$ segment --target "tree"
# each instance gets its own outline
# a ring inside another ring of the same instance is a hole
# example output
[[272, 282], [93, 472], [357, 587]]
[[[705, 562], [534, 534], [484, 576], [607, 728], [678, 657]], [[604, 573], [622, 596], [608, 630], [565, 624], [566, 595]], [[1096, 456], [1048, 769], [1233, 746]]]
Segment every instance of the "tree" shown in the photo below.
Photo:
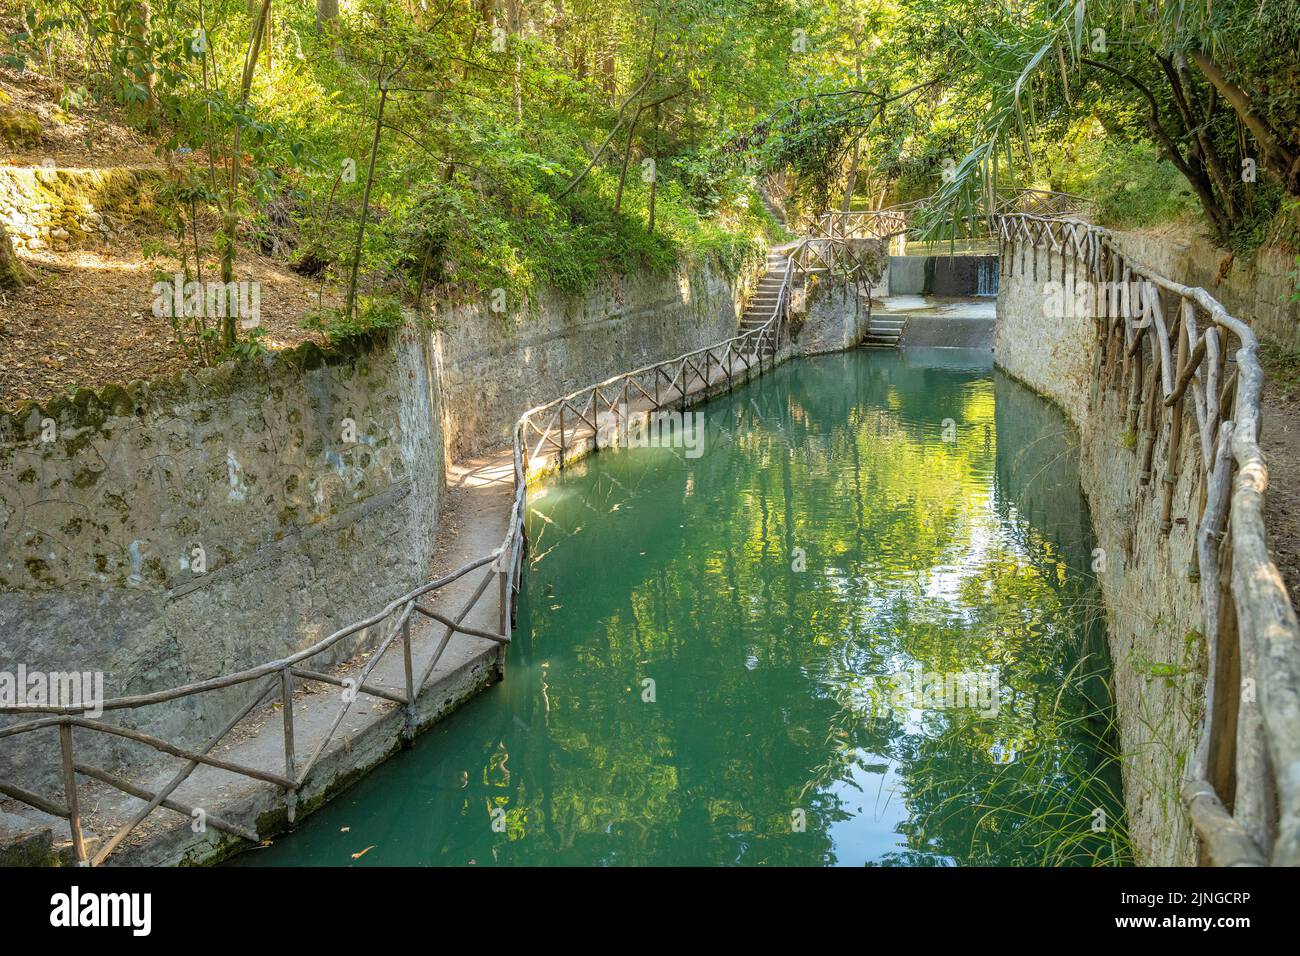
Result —
[[1033, 166], [1035, 139], [1091, 113], [1108, 112], [1121, 136], [1141, 129], [1192, 187], [1217, 241], [1228, 246], [1273, 210], [1256, 202], [1255, 169], [1269, 172], [1282, 190], [1294, 196], [1300, 189], [1300, 112], [1294, 93], [1294, 51], [1300, 38], [1294, 3], [1287, 0], [1203, 0], [1147, 7], [1128, 0], [1043, 0], [1032, 4], [1033, 18], [992, 4], [965, 9], [942, 0], [929, 0], [921, 14], [942, 15], [959, 25], [948, 53], [966, 57], [962, 96], [981, 112], [972, 134], [973, 146], [941, 189], [933, 213], [935, 220], [975, 215], [1000, 175]]
[[19, 287], [25, 283], [29, 277], [27, 271], [15, 253], [3, 221], [0, 221], [0, 289], [11, 289]]
[[319, 34], [329, 31], [332, 22], [339, 18], [339, 0], [316, 0], [316, 29]]

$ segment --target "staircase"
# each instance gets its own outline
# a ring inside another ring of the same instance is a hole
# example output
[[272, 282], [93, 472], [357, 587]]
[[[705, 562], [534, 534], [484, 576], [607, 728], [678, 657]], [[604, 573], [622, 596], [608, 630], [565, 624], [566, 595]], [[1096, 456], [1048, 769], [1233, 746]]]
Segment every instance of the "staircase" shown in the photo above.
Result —
[[759, 196], [765, 207], [777, 222], [784, 226], [788, 226], [786, 215], [783, 208], [784, 198], [781, 205], [774, 201], [773, 195], [785, 197], [786, 191], [784, 184], [784, 179], [778, 180], [768, 179], [765, 183], [761, 184], [758, 190]]
[[788, 226], [784, 211], [764, 192], [760, 192], [760, 197], [765, 207], [776, 221], [783, 226]]
[[771, 251], [768, 257], [765, 272], [747, 306], [740, 321], [739, 332], [741, 334], [760, 328], [773, 316], [778, 300], [782, 282], [786, 273], [788, 258], [783, 252]]
[[899, 344], [906, 318], [889, 314], [877, 315], [873, 313], [869, 318], [867, 332], [862, 343], [862, 347], [873, 348], [897, 348]]

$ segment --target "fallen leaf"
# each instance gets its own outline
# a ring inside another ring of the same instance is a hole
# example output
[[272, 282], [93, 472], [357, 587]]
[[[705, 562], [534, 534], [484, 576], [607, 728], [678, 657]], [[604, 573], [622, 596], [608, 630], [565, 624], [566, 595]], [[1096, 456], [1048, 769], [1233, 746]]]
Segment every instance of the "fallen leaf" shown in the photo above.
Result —
[[375, 845], [371, 845], [360, 851], [351, 855], [353, 859], [359, 859], [375, 847]]

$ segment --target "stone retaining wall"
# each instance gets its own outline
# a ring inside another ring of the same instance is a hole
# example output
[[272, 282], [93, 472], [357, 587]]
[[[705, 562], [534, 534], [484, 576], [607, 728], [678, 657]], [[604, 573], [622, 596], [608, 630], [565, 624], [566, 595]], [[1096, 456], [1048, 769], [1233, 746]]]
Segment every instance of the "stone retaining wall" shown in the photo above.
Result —
[[583, 386], [735, 336], [745, 289], [756, 280], [761, 259], [733, 280], [712, 264], [703, 264], [668, 275], [613, 276], [603, 280], [585, 297], [570, 297], [544, 290], [535, 301], [501, 315], [492, 311], [490, 299], [459, 305], [437, 315], [442, 328], [436, 339], [445, 405], [445, 429], [448, 454], [453, 460], [508, 446], [513, 427], [521, 412]]
[[[289, 654], [368, 614], [428, 577], [444, 483], [438, 402], [428, 336], [409, 325], [382, 340], [324, 353], [311, 344], [287, 353], [154, 382], [107, 388], [0, 416], [0, 672], [102, 672], [106, 698], [149, 692], [230, 673]], [[175, 743], [196, 743], [214, 734], [247, 700], [246, 685], [131, 712], [122, 721]], [[0, 739], [0, 767], [6, 780], [39, 784], [53, 781], [58, 748], [33, 736]], [[107, 768], [133, 765], [154, 755], [141, 746], [101, 735], [80, 734], [77, 753]], [[365, 633], [336, 647], [334, 660], [351, 655], [369, 639]]]
[[1291, 350], [1300, 350], [1300, 301], [1292, 301], [1291, 296], [1297, 289], [1297, 280], [1293, 274], [1300, 270], [1294, 253], [1278, 247], [1263, 247], [1249, 260], [1239, 261], [1206, 239], [1179, 225], [1178, 233], [1137, 231], [1117, 232], [1113, 236], [1125, 255], [1163, 275], [1173, 278], [1185, 285], [1204, 288], [1232, 314], [1248, 321], [1259, 340]]

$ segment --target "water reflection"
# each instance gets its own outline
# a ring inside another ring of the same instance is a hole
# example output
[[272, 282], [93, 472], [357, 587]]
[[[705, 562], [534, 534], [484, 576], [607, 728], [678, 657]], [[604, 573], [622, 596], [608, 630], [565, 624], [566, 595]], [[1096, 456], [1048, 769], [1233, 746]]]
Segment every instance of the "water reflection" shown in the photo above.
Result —
[[669, 448], [602, 453], [530, 495], [531, 550], [525, 598], [505, 683], [477, 699], [272, 848], [243, 858], [255, 864], [1045, 864], [1124, 861], [1118, 771], [1111, 760], [1105, 648], [1090, 565], [1090, 534], [1066, 425], [1055, 409], [992, 370], [985, 352], [940, 355], [858, 352], [792, 364], [706, 408], [705, 454], [695, 459]]

